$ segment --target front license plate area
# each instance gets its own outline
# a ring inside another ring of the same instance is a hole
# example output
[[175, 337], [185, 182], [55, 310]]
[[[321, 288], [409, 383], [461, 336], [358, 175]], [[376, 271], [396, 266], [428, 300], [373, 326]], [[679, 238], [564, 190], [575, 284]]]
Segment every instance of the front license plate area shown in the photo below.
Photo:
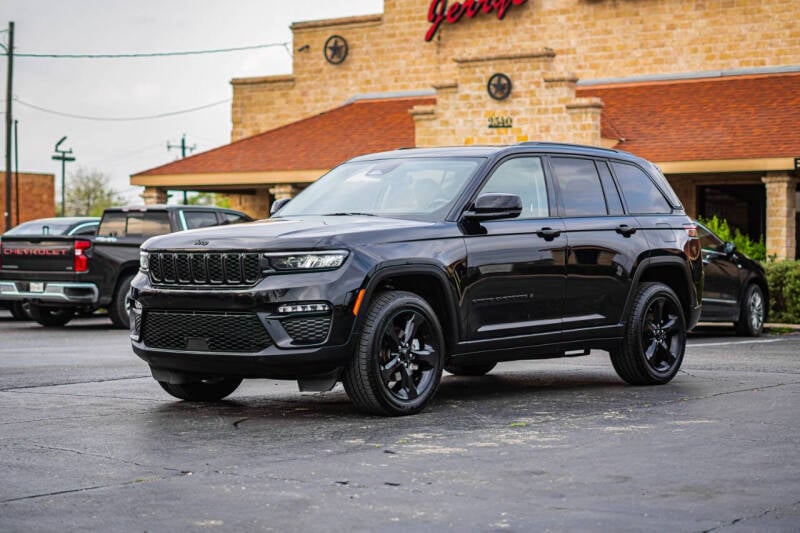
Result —
[[30, 282], [29, 288], [29, 292], [35, 293], [39, 293], [44, 292], [44, 282]]

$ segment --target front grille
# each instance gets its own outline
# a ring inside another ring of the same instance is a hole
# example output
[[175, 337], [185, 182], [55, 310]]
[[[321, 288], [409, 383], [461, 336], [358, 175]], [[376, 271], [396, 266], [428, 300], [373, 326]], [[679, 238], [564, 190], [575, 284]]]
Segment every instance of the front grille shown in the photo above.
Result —
[[143, 316], [142, 325], [142, 341], [147, 347], [185, 351], [231, 352], [248, 353], [259, 352], [274, 344], [257, 316], [252, 313], [234, 313], [175, 311], [146, 311]]
[[149, 275], [152, 283], [158, 285], [252, 285], [261, 279], [262, 271], [259, 253], [218, 252], [214, 253], [196, 253], [192, 252], [182, 253], [160, 252], [151, 252], [148, 257]]
[[328, 335], [330, 328], [331, 321], [330, 317], [310, 317], [306, 318], [298, 318], [286, 319], [282, 321], [282, 325], [295, 344], [318, 344], [324, 342]]

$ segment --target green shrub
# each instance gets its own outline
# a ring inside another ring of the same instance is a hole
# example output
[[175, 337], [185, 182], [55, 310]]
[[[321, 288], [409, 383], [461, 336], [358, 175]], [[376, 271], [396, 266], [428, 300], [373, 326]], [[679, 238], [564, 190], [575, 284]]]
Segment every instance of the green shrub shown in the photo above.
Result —
[[772, 261], [764, 263], [770, 296], [770, 322], [800, 323], [800, 261], [794, 260]]
[[698, 220], [724, 241], [729, 242], [733, 242], [736, 246], [737, 250], [754, 260], [762, 261], [766, 261], [766, 248], [763, 235], [760, 238], [758, 242], [752, 240], [746, 235], [740, 232], [738, 228], [733, 231], [731, 231], [728, 221], [715, 215], [708, 219], [698, 216]]

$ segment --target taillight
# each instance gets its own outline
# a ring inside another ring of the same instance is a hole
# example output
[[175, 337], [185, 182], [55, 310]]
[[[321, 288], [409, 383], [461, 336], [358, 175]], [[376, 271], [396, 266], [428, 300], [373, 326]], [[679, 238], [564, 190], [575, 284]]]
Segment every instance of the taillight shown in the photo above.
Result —
[[88, 271], [88, 259], [85, 252], [91, 247], [91, 241], [85, 240], [76, 240], [74, 243], [74, 272], [84, 272]]
[[696, 238], [697, 236], [697, 227], [695, 224], [691, 223], [687, 223], [683, 225], [683, 227], [689, 237]]

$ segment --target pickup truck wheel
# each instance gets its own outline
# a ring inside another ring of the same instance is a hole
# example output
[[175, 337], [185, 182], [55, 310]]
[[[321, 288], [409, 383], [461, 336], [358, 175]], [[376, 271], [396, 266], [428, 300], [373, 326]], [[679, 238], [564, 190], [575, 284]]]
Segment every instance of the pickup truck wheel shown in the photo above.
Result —
[[14, 319], [19, 321], [30, 320], [30, 318], [22, 302], [12, 302], [9, 308], [11, 314]]
[[130, 329], [130, 318], [128, 310], [126, 307], [126, 301], [128, 297], [134, 275], [127, 275], [120, 283], [115, 295], [114, 299], [109, 306], [109, 315], [112, 322], [115, 327], [121, 329]]
[[226, 397], [235, 391], [243, 380], [239, 378], [221, 378], [216, 380], [205, 380], [200, 382], [181, 384], [175, 384], [159, 381], [160, 386], [168, 393], [177, 398], [188, 401], [199, 402], [211, 402], [218, 401]]
[[402, 291], [380, 293], [369, 307], [356, 351], [343, 376], [343, 384], [349, 397], [359, 409], [374, 414], [395, 416], [413, 414], [422, 410], [434, 396], [441, 379], [444, 357], [444, 340], [439, 322], [434, 311], [424, 299], [415, 294]]
[[762, 334], [765, 316], [766, 304], [762, 289], [757, 284], [750, 284], [745, 292], [745, 296], [741, 304], [739, 320], [734, 324], [737, 334], [741, 336], [756, 337]]
[[46, 327], [60, 327], [65, 325], [74, 317], [75, 311], [73, 308], [65, 308], [43, 307], [32, 303], [29, 308], [29, 312], [33, 320]]
[[457, 376], [482, 376], [490, 372], [495, 367], [497, 363], [493, 362], [492, 363], [474, 364], [452, 364], [445, 366], [445, 370], [450, 373]]
[[686, 342], [686, 328], [683, 310], [679, 300], [671, 288], [661, 283], [644, 283], [638, 289], [627, 324], [625, 338], [620, 346], [610, 351], [611, 361], [620, 378], [633, 385], [654, 385], [667, 383], [675, 376], [680, 368], [684, 354]]

